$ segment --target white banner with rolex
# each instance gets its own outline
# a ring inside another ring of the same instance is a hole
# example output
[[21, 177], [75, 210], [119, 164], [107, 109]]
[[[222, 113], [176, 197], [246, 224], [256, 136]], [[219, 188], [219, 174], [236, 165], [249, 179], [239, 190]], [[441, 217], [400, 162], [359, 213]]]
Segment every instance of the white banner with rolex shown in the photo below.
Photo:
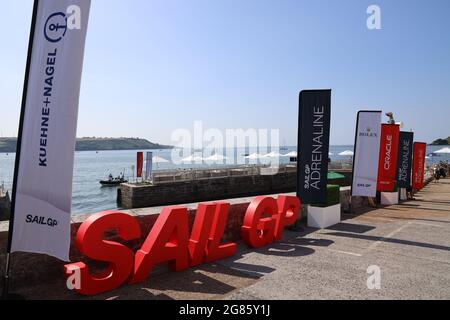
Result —
[[20, 156], [17, 175], [11, 252], [20, 251], [47, 254], [69, 262], [72, 185], [74, 156], [80, 86], [85, 43], [90, 5], [90, 0], [40, 0], [35, 3], [34, 24], [31, 46], [31, 58], [29, 64], [25, 106], [22, 110], [23, 121], [21, 125]]
[[152, 180], [153, 168], [153, 153], [151, 152], [147, 152], [146, 157], [146, 180], [148, 181]]
[[352, 192], [352, 196], [361, 196], [374, 197], [376, 196], [378, 173], [381, 126], [381, 111], [360, 111], [358, 114], [355, 145], [353, 175]]

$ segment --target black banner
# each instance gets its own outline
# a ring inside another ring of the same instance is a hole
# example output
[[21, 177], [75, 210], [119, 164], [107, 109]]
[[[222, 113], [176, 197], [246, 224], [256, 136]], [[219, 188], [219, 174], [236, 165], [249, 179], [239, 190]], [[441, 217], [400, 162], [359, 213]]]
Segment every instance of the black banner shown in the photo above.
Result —
[[399, 145], [398, 160], [397, 179], [399, 188], [410, 188], [411, 186], [412, 165], [413, 145], [414, 137], [414, 133], [410, 132], [400, 132]]
[[326, 203], [326, 191], [328, 168], [330, 127], [331, 113], [331, 90], [305, 90], [300, 93], [299, 114], [298, 149], [297, 172], [297, 195], [304, 204]]

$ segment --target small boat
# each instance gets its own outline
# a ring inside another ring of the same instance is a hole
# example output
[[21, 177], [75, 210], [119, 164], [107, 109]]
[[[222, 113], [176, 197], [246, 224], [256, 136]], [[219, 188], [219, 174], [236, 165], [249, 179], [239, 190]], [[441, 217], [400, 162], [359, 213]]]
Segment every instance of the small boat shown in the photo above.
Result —
[[100, 184], [103, 186], [117, 186], [123, 183], [127, 183], [128, 181], [128, 180], [116, 178], [115, 178], [111, 180], [104, 180], [100, 181]]

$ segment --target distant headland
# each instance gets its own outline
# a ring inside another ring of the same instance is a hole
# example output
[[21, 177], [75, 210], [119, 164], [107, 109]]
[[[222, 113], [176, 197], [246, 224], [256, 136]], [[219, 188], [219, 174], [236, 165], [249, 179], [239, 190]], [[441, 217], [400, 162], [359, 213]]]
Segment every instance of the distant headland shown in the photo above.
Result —
[[449, 137], [445, 139], [438, 139], [432, 142], [431, 145], [438, 145], [436, 146], [445, 145], [450, 145], [450, 137]]
[[[138, 150], [161, 149], [172, 149], [172, 146], [164, 145], [153, 143], [145, 139], [135, 138], [109, 138], [87, 137], [82, 138], [78, 138], [76, 142], [76, 151], [101, 151], [124, 150]], [[0, 138], [0, 153], [12, 153], [16, 152], [17, 138]]]

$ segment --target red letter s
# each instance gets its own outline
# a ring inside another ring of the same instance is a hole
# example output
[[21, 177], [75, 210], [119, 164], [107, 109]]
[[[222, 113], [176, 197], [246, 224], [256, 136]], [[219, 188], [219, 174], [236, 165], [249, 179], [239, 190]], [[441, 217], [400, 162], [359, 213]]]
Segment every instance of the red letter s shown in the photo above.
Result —
[[129, 277], [133, 269], [134, 257], [133, 251], [120, 243], [104, 240], [105, 231], [116, 229], [119, 237], [126, 241], [137, 239], [140, 237], [141, 233], [140, 227], [135, 218], [129, 215], [115, 211], [106, 211], [91, 216], [81, 225], [77, 233], [76, 244], [80, 252], [90, 258], [98, 261], [109, 262], [108, 269], [98, 275], [94, 276], [89, 274], [88, 268], [83, 262], [65, 265], [65, 273], [67, 277], [71, 276], [74, 269], [79, 269], [81, 278], [81, 287], [74, 289], [79, 293], [85, 295], [94, 295], [115, 289], [125, 282]]

